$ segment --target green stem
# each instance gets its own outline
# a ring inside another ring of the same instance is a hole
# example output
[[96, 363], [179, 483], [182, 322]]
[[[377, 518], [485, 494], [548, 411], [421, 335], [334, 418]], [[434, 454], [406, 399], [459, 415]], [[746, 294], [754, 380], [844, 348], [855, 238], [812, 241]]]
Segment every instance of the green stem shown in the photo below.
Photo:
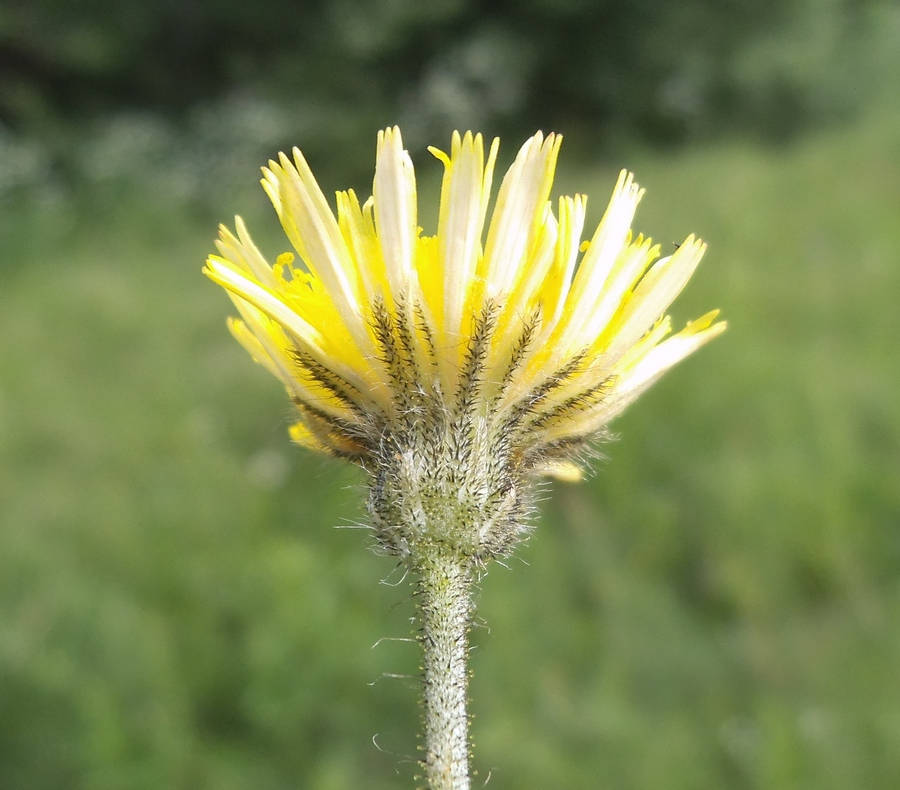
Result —
[[423, 651], [424, 680], [423, 684], [425, 752], [423, 763], [430, 790], [468, 790], [470, 786], [467, 699], [468, 668], [468, 635], [473, 607], [471, 591], [472, 575], [467, 563], [459, 558], [437, 555], [417, 562], [419, 596], [418, 601], [421, 630], [420, 640]]

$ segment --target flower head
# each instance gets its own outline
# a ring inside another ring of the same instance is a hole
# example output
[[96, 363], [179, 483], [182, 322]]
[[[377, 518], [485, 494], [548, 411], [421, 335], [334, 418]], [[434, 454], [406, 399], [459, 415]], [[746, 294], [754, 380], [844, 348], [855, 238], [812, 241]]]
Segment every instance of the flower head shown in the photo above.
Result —
[[338, 193], [334, 214], [299, 149], [270, 162], [262, 180], [293, 249], [268, 264], [238, 217], [235, 235], [224, 227], [204, 273], [228, 290], [242, 317], [229, 326], [251, 355], [282, 381], [300, 414], [290, 434], [300, 444], [357, 462], [373, 475], [369, 506], [380, 542], [394, 553], [414, 552], [416, 540], [439, 542], [484, 558], [507, 551], [525, 528], [527, 479], [544, 474], [576, 479], [584, 450], [620, 412], [664, 372], [726, 328], [714, 310], [672, 336], [667, 308], [690, 278], [706, 247], [692, 235], [666, 258], [648, 237], [632, 235], [630, 225], [643, 192], [623, 170], [600, 224], [589, 241], [582, 242], [586, 197], [560, 197], [556, 214], [549, 200], [561, 136], [537, 134], [524, 144], [502, 182], [489, 223], [487, 219], [498, 140], [485, 152], [481, 135], [453, 135], [450, 152], [428, 149], [445, 165], [437, 233], [426, 237], [418, 225], [415, 173], [397, 127], [379, 133], [373, 195], [362, 204], [352, 190]]

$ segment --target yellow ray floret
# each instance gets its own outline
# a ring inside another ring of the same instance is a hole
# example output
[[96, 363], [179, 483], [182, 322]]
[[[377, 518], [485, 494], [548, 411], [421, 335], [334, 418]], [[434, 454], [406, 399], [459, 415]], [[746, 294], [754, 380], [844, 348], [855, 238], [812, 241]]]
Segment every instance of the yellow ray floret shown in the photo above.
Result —
[[235, 234], [225, 228], [203, 271], [231, 294], [242, 316], [230, 328], [255, 359], [283, 382], [300, 414], [290, 433], [298, 443], [372, 466], [390, 443], [401, 449], [422, 435], [461, 454], [483, 448], [522, 473], [575, 479], [586, 443], [668, 369], [725, 329], [713, 311], [672, 336], [666, 310], [692, 276], [707, 246], [692, 235], [670, 256], [660, 257], [661, 247], [630, 229], [642, 192], [629, 172], [622, 171], [602, 219], [589, 241], [583, 239], [586, 197], [549, 199], [562, 137], [538, 133], [524, 144], [501, 182], [493, 213], [488, 212], [499, 141], [486, 148], [481, 134], [453, 134], [448, 152], [430, 148], [444, 168], [437, 233], [425, 236], [418, 225], [416, 183], [412, 161], [395, 126], [378, 134], [373, 196], [362, 204], [353, 191], [339, 192], [332, 210], [299, 149], [270, 162], [262, 179], [292, 248], [269, 265], [238, 217]]

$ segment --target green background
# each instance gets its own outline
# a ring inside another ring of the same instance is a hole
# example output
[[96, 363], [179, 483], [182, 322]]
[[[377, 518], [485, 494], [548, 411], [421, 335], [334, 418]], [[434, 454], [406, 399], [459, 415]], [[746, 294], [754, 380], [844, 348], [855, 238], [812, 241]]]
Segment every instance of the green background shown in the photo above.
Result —
[[[76, 11], [48, 2], [0, 7], [0, 787], [4, 790], [334, 790], [414, 787], [418, 666], [409, 583], [391, 560], [374, 555], [362, 530], [363, 474], [289, 445], [285, 394], [224, 330], [231, 304], [199, 271], [220, 221], [243, 213], [266, 254], [284, 249], [255, 168], [281, 146], [303, 146], [327, 190], [351, 185], [368, 195], [377, 127], [400, 119], [419, 174], [426, 232], [433, 232], [440, 167], [424, 144], [446, 146], [453, 127], [503, 131], [502, 162], [538, 126], [565, 134], [557, 192], [590, 194], [589, 224], [598, 221], [619, 167], [632, 168], [647, 191], [634, 226], [667, 245], [695, 231], [711, 244], [705, 261], [674, 309], [677, 324], [719, 306], [731, 325], [727, 333], [665, 377], [613, 425], [616, 435], [586, 483], [547, 485], [535, 532], [506, 567], [494, 564], [479, 586], [471, 685], [476, 784], [509, 789], [844, 790], [895, 788], [900, 771], [900, 122], [897, 3], [772, 3], [748, 26], [740, 3], [625, 4], [618, 17], [606, 4], [533, 2], [492, 11], [475, 3], [441, 3], [424, 19], [403, 3], [274, 3], [197, 5], [184, 42], [164, 43], [174, 5], [80, 3]], [[452, 73], [487, 33], [511, 48], [506, 67], [489, 60], [484, 74], [520, 76], [460, 99]], [[681, 104], [658, 97], [691, 64]], [[587, 89], [584, 74], [620, 74], [614, 90]], [[357, 31], [325, 44], [337, 18]], [[606, 25], [605, 45], [589, 52], [592, 32]], [[22, 52], [45, 69], [22, 68]]]

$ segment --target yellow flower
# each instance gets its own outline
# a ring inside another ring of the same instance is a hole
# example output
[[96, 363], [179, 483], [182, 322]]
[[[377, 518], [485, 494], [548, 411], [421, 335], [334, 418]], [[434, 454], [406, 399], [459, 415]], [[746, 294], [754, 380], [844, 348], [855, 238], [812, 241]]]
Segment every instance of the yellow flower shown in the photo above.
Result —
[[[712, 311], [672, 336], [666, 309], [690, 278], [706, 247], [692, 235], [668, 258], [646, 237], [630, 233], [632, 218], [643, 192], [623, 170], [602, 220], [590, 241], [582, 242], [586, 197], [560, 197], [556, 215], [549, 200], [561, 136], [537, 134], [526, 142], [504, 178], [485, 233], [498, 140], [485, 155], [482, 135], [453, 135], [450, 153], [429, 149], [445, 165], [437, 233], [426, 237], [418, 225], [415, 173], [397, 127], [379, 133], [373, 195], [361, 205], [354, 191], [338, 192], [334, 214], [299, 149], [270, 162], [262, 180], [293, 249], [270, 265], [255, 247], [240, 217], [234, 235], [224, 227], [204, 273], [229, 291], [242, 317], [229, 325], [239, 341], [285, 385], [300, 414], [290, 433], [298, 443], [356, 461], [376, 477], [369, 509], [388, 508], [403, 478], [433, 479], [431, 493], [439, 499], [459, 485], [486, 507], [481, 517], [495, 520], [497, 503], [523, 479], [541, 474], [577, 479], [581, 455], [607, 424], [665, 371], [726, 328]], [[415, 517], [385, 510], [381, 518]]]

